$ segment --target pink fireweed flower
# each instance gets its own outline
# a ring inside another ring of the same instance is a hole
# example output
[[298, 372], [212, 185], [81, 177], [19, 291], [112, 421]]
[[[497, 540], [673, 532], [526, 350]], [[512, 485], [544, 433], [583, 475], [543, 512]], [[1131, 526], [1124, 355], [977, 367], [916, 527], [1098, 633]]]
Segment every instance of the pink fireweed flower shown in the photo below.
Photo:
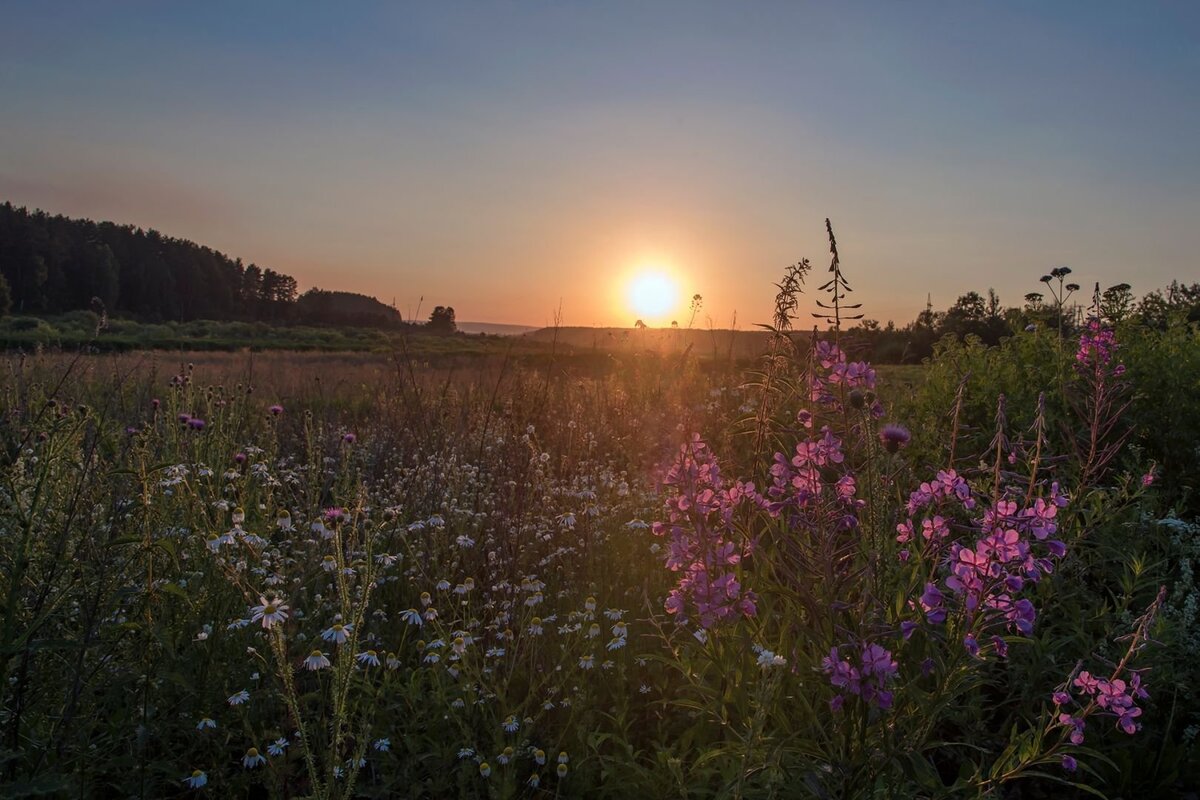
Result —
[[651, 528], [655, 536], [669, 536], [665, 556], [666, 568], [681, 574], [676, 587], [672, 589], [665, 603], [666, 610], [684, 623], [693, 607], [703, 629], [757, 612], [754, 592], [745, 591], [733, 570], [749, 552], [732, 541], [733, 530], [732, 519], [734, 508], [741, 503], [762, 504], [752, 484], [736, 483], [729, 488], [721, 478], [719, 466], [708, 447], [697, 435], [690, 442], [682, 446], [676, 459], [663, 478], [663, 487], [669, 487], [670, 493], [665, 501], [667, 521], [654, 523]]
[[1144, 488], [1148, 488], [1156, 482], [1157, 478], [1157, 469], [1156, 465], [1152, 463], [1149, 469], [1141, 478], [1141, 486]]
[[822, 668], [829, 677], [830, 683], [841, 692], [831, 705], [835, 711], [842, 707], [846, 695], [857, 695], [869, 704], [885, 710], [890, 708], [894, 698], [892, 692], [885, 688], [898, 673], [898, 665], [890, 651], [877, 644], [867, 643], [860, 649], [857, 667], [841, 656], [838, 647], [832, 648], [829, 655], [822, 660]]

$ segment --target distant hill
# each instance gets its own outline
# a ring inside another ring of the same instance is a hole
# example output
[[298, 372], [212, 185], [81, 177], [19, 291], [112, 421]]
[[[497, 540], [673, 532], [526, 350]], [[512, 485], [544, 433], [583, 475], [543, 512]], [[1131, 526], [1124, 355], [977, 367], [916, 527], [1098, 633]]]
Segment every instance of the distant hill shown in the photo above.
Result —
[[[557, 329], [543, 328], [525, 334], [524, 338], [545, 342], [553, 341], [577, 349], [593, 349], [608, 352], [652, 352], [664, 354], [683, 351], [689, 347], [696, 356], [706, 357], [744, 359], [757, 357], [766, 351], [769, 341], [769, 333], [761, 330], [646, 328], [641, 329], [631, 328], [563, 327]], [[795, 336], [808, 337], [803, 332]]]
[[455, 323], [458, 331], [470, 334], [484, 334], [506, 336], [514, 336], [529, 333], [537, 330], [537, 326], [480, 322], [464, 322], [460, 321]]

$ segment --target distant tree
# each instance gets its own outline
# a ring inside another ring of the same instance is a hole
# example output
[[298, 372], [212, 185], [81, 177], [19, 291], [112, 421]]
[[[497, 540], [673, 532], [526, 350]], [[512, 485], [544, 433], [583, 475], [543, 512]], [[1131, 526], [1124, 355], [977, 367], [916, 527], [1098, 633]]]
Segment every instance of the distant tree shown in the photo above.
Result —
[[9, 285], [2, 273], [0, 273], [0, 317], [5, 315], [11, 310], [11, 293]]
[[1126, 283], [1120, 283], [1103, 291], [1100, 300], [1100, 309], [1103, 316], [1110, 321], [1120, 322], [1132, 312], [1134, 301], [1130, 285]]
[[447, 306], [436, 306], [430, 316], [426, 327], [429, 332], [440, 334], [452, 334], [456, 332], [457, 328], [454, 308]]

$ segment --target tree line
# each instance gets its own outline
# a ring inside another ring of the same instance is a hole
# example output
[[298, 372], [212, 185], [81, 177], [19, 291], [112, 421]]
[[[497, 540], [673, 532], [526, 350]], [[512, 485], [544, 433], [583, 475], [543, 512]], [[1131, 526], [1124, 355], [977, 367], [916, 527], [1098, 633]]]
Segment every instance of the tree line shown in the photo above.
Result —
[[1046, 289], [1026, 294], [1020, 306], [1004, 306], [994, 290], [988, 289], [986, 295], [972, 291], [961, 296], [945, 311], [936, 311], [929, 302], [912, 322], [903, 326], [866, 319], [847, 331], [874, 363], [919, 363], [932, 355], [935, 343], [947, 335], [962, 339], [972, 335], [991, 347], [1020, 330], [1040, 328], [1068, 333], [1081, 327], [1089, 317], [1096, 316], [1109, 323], [1132, 322], [1163, 330], [1174, 316], [1200, 323], [1200, 283], [1185, 284], [1175, 280], [1165, 289], [1151, 291], [1140, 297], [1135, 296], [1129, 283], [1122, 283], [1103, 289], [1097, 283], [1090, 294], [1084, 293], [1080, 284], [1069, 282], [1070, 268], [1058, 267], [1040, 279]]
[[[207, 320], [340, 325], [398, 328], [413, 326], [394, 308], [365, 295], [314, 288], [300, 295], [294, 277], [238, 259], [192, 241], [167, 236], [153, 229], [53, 215], [7, 203], [0, 204], [0, 313], [47, 315], [100, 306], [107, 314], [149, 322]], [[452, 333], [455, 329], [453, 308], [439, 306], [431, 319], [430, 331]]]

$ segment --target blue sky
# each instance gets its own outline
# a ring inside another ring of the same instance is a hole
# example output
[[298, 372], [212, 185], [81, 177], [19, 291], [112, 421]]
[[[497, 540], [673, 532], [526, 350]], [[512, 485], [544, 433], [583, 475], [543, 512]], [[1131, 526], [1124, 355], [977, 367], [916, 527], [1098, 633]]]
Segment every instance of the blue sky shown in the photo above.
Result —
[[1192, 3], [393, 3], [367, 4], [119, 2], [66, 4], [0, 3], [0, 198], [57, 212], [152, 226], [295, 275], [302, 285], [362, 291], [405, 307], [450, 303], [463, 319], [543, 324], [560, 304], [567, 324], [630, 324], [621, 286], [643, 265], [663, 265], [687, 296], [699, 291], [714, 325], [727, 325], [735, 309], [742, 327], [768, 317], [773, 283], [785, 265], [805, 256], [825, 264], [824, 216], [833, 218], [849, 276], [869, 316], [907, 322], [931, 295], [942, 308], [964, 291], [993, 286], [1013, 304], [1053, 265], [1069, 264], [1083, 283], [1129, 281], [1139, 292], [1200, 273], [1200, 5]]

